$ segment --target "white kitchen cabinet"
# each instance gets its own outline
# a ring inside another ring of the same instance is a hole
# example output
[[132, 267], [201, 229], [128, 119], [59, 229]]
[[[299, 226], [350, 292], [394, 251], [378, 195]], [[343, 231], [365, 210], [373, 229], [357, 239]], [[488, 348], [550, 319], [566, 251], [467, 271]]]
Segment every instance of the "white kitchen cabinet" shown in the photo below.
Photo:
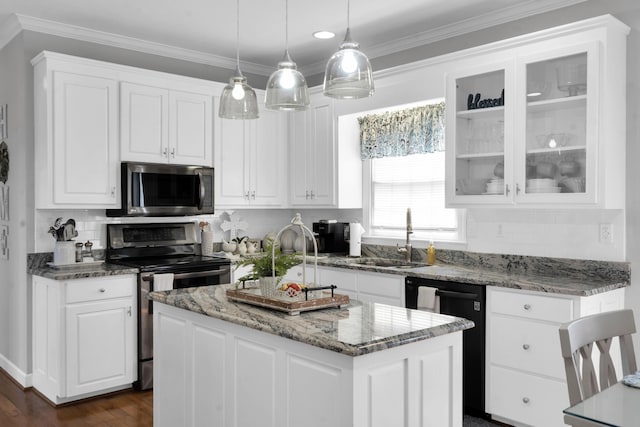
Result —
[[123, 82], [120, 85], [121, 143], [121, 160], [126, 161], [212, 166], [213, 96], [209, 93], [197, 93], [197, 86], [191, 91], [171, 89], [171, 82], [167, 81], [162, 87], [149, 86], [141, 83]]
[[289, 144], [290, 155], [289, 166], [289, 202], [292, 207], [362, 208], [362, 162], [359, 156], [359, 138], [347, 138], [338, 145], [336, 128], [338, 121], [334, 114], [334, 101], [321, 93], [311, 94], [309, 110], [291, 113]]
[[562, 410], [569, 406], [569, 402], [563, 360], [561, 355], [558, 331], [562, 323], [591, 314], [624, 308], [624, 290], [620, 289], [587, 297], [553, 295], [500, 288], [487, 287], [487, 351], [486, 412], [491, 414], [494, 419], [513, 425], [552, 426], [564, 426]]
[[628, 28], [612, 17], [601, 17], [525, 36], [501, 49], [489, 46], [472, 59], [464, 60], [446, 78], [446, 139], [447, 148], [446, 197], [447, 205], [453, 207], [477, 206], [570, 207], [619, 208], [624, 207], [625, 107], [625, 100], [626, 40]]
[[55, 209], [68, 208], [117, 208], [120, 204], [120, 187], [118, 133], [118, 110], [117, 75], [112, 71], [85, 64], [65, 55], [42, 53], [32, 60], [34, 67], [35, 142], [35, 208]]
[[33, 386], [56, 405], [129, 387], [135, 379], [136, 336], [135, 331], [136, 305], [135, 295], [136, 274], [59, 281], [33, 275]]
[[[318, 282], [322, 285], [337, 285], [336, 293], [348, 295], [352, 298], [364, 301], [374, 302], [403, 307], [405, 306], [404, 285], [404, 276], [359, 270], [318, 266]], [[297, 266], [289, 270], [286, 277], [290, 277], [289, 280], [302, 281], [301, 266]], [[306, 270], [307, 282], [312, 281], [313, 277], [313, 264], [308, 264]]]
[[248, 208], [283, 207], [286, 203], [287, 154], [286, 149], [286, 117], [283, 113], [266, 109], [260, 102], [260, 117], [255, 120], [237, 120], [221, 119], [216, 116], [216, 134], [214, 147], [215, 183], [216, 208]]

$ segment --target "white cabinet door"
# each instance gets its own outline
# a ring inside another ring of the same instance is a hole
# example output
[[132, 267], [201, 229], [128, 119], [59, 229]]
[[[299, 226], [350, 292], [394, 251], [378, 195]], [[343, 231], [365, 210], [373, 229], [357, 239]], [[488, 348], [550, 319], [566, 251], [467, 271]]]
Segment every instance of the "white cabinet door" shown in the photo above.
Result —
[[135, 352], [133, 308], [131, 299], [117, 299], [105, 301], [68, 305], [66, 309], [66, 334], [67, 396], [74, 396], [109, 388], [134, 381], [134, 368]]
[[255, 120], [233, 120], [216, 118], [216, 139], [214, 147], [215, 154], [214, 160], [216, 179], [214, 184], [216, 188], [215, 195], [217, 208], [251, 208], [280, 207], [285, 204], [286, 194], [285, 184], [286, 168], [286, 118], [279, 112], [266, 110], [261, 103], [260, 118]]
[[178, 164], [211, 166], [213, 146], [212, 130], [213, 126], [212, 107], [213, 97], [207, 94], [202, 94], [171, 90], [169, 94], [169, 162]]
[[155, 163], [173, 163], [178, 164], [212, 166], [212, 131], [213, 127], [212, 106], [213, 99], [211, 95], [174, 90], [167, 87], [156, 87], [123, 81], [121, 85], [121, 160], [126, 161], [133, 161]]
[[52, 185], [53, 199], [51, 205], [39, 202], [37, 207], [89, 206], [96, 207], [119, 207], [119, 183], [118, 128], [117, 81], [110, 79], [81, 74], [53, 71], [52, 75], [53, 97], [52, 111], [46, 113], [53, 119], [53, 135], [52, 156], [49, 160], [49, 166], [52, 170], [53, 182], [47, 185]]
[[291, 205], [296, 206], [335, 206], [335, 198], [336, 167], [333, 110], [333, 101], [324, 97], [316, 95], [311, 97], [311, 104], [308, 111], [292, 114], [290, 149], [292, 156], [289, 174]]
[[169, 116], [169, 93], [167, 89], [124, 82], [120, 84], [121, 110], [121, 160], [126, 161], [132, 161], [158, 163], [163, 163], [167, 161], [169, 140], [168, 130]]

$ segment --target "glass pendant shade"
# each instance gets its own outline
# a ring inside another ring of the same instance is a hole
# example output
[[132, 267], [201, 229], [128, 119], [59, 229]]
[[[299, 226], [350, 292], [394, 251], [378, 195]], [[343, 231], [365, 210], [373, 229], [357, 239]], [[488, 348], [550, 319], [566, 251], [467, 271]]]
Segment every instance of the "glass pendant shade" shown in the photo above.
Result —
[[271, 74], [266, 87], [265, 102], [265, 108], [275, 110], [305, 110], [309, 104], [308, 87], [304, 76], [297, 70], [297, 66], [290, 56], [288, 50], [285, 50], [284, 56], [278, 64], [277, 70]]
[[334, 98], [341, 99], [354, 99], [368, 97], [374, 94], [374, 86], [371, 65], [366, 55], [359, 50], [359, 44], [351, 38], [350, 29], [347, 28], [345, 38], [339, 47], [338, 51], [332, 55], [326, 66], [324, 81], [324, 95]]
[[255, 119], [259, 118], [257, 99], [256, 93], [247, 83], [247, 79], [243, 76], [238, 66], [234, 76], [230, 78], [229, 84], [224, 87], [220, 100], [219, 113], [219, 117], [227, 119]]
[[255, 119], [259, 118], [257, 99], [255, 92], [247, 83], [247, 79], [242, 74], [240, 70], [239, 47], [240, 32], [239, 27], [239, 23], [240, 7], [239, 0], [237, 0], [237, 23], [236, 66], [235, 73], [230, 79], [229, 84], [225, 86], [221, 95], [218, 114], [220, 118], [229, 119]]

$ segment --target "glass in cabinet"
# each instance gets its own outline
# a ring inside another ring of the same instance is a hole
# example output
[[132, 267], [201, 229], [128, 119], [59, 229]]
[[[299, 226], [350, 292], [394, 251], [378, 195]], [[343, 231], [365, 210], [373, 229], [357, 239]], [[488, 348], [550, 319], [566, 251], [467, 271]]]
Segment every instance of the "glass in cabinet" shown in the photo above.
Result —
[[448, 85], [455, 95], [453, 106], [448, 98], [448, 107], [453, 109], [453, 114], [449, 113], [447, 120], [454, 123], [453, 129], [449, 124], [448, 129], [454, 131], [447, 135], [448, 140], [447, 149], [453, 148], [453, 166], [455, 181], [454, 198], [477, 199], [500, 198], [503, 202], [508, 193], [508, 186], [505, 182], [505, 170], [508, 170], [509, 162], [505, 156], [505, 126], [506, 120], [505, 95], [505, 77], [507, 73], [504, 68], [486, 70], [474, 75], [451, 76]]
[[516, 194], [520, 201], [572, 202], [593, 201], [595, 184], [594, 140], [597, 130], [596, 112], [594, 108], [597, 91], [597, 67], [595, 45], [564, 49], [560, 52], [545, 53], [543, 57], [530, 57], [519, 64], [524, 80], [524, 93], [521, 97], [524, 101], [524, 123], [519, 138], [524, 141], [524, 155], [520, 156], [517, 167]]

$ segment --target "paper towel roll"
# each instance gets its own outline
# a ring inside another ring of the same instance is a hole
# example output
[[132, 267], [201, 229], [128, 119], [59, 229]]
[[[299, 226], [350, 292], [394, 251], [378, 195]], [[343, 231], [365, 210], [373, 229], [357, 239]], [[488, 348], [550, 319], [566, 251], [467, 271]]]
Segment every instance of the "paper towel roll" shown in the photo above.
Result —
[[349, 223], [349, 255], [352, 256], [357, 257], [361, 256], [361, 237], [365, 230], [362, 227], [360, 223]]

